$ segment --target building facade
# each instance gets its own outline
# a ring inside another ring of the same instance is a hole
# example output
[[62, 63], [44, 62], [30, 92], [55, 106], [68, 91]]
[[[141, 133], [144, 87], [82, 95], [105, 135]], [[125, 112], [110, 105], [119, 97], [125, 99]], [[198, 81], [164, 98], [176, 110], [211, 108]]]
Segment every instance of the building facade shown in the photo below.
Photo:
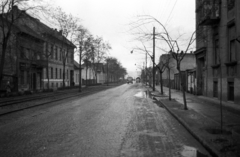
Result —
[[104, 64], [102, 63], [95, 63], [94, 65], [96, 80], [96, 82], [101, 84], [106, 83], [107, 78], [107, 74], [105, 68], [104, 69]]
[[197, 30], [196, 37], [196, 50], [195, 54], [197, 59], [196, 78], [197, 76], [197, 94], [215, 98], [218, 99], [222, 98], [223, 101], [228, 101], [232, 102], [236, 104], [240, 104], [240, 39], [240, 1], [234, 0], [215, 0], [211, 1], [207, 0], [196, 0], [196, 26]]
[[5, 58], [10, 61], [11, 59], [11, 63], [7, 61], [4, 67], [4, 78], [3, 82], [10, 81], [14, 91], [39, 90], [50, 88], [57, 88], [63, 86], [63, 69], [65, 69], [65, 85], [68, 86], [73, 85], [74, 69], [74, 50], [75, 46], [68, 40], [63, 36], [61, 31], [58, 31], [49, 27], [43, 23], [39, 20], [30, 16], [24, 11], [19, 10], [17, 7], [13, 7], [13, 15], [19, 17], [15, 22], [13, 28], [11, 40], [8, 44], [9, 50]]
[[[50, 32], [44, 34], [45, 41], [44, 46], [44, 55], [45, 59], [48, 63], [48, 64], [44, 69], [44, 77], [43, 82], [44, 80], [44, 89], [48, 88], [48, 77], [49, 79], [49, 84], [51, 88], [56, 88], [63, 87], [64, 82], [65, 86], [73, 86], [74, 84], [74, 50], [75, 46], [70, 42], [65, 39], [66, 38], [62, 36], [61, 31], [54, 30], [50, 30]], [[63, 82], [63, 77], [65, 78]], [[64, 73], [65, 70], [65, 75]]]

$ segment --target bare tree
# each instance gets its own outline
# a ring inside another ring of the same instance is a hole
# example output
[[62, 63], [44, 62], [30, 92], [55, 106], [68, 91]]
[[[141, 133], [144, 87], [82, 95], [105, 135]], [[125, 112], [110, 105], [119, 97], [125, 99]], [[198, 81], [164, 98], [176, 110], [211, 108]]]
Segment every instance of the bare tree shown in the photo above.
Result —
[[93, 49], [92, 54], [93, 52], [92, 56], [93, 70], [95, 76], [96, 82], [97, 84], [97, 74], [100, 67], [100, 63], [103, 62], [107, 53], [111, 48], [110, 44], [104, 41], [103, 40], [101, 37], [95, 37], [97, 38], [93, 40]]
[[76, 41], [76, 45], [78, 45], [79, 49], [79, 51], [76, 51], [79, 57], [79, 92], [81, 92], [82, 84], [82, 64], [83, 58], [86, 53], [87, 52], [85, 48], [87, 47], [83, 46], [87, 44], [85, 43], [88, 42], [88, 38], [90, 35], [87, 29], [80, 25], [79, 25], [76, 32], [75, 36], [76, 40], [74, 41]]
[[[163, 55], [160, 57], [159, 66], [158, 68], [164, 67], [164, 71], [162, 71], [161, 76], [161, 78], [163, 73], [166, 69], [167, 71], [167, 75], [169, 91], [169, 100], [171, 100], [171, 85], [172, 87], [171, 82], [171, 70], [176, 67], [175, 66], [171, 53], [170, 55], [166, 50], [165, 52], [167, 52], [167, 53]], [[163, 82], [163, 81], [164, 80], [160, 81]]]
[[92, 67], [92, 65], [90, 61], [94, 56], [94, 50], [93, 41], [93, 37], [91, 34], [84, 43], [84, 49], [85, 53], [83, 57], [84, 57], [83, 60], [85, 65], [86, 73], [86, 86], [88, 85], [87, 82], [88, 76], [87, 78], [88, 72], [89, 67]]
[[160, 89], [162, 96], [164, 94], [163, 91], [163, 80], [162, 75], [166, 68], [166, 66], [167, 62], [163, 62], [159, 61], [161, 62], [156, 66], [159, 72], [160, 84]]
[[[187, 53], [191, 48], [195, 41], [195, 31], [194, 31], [189, 39], [188, 38], [187, 47], [185, 44], [185, 49], [183, 50], [180, 49], [179, 43], [181, 42], [180, 39], [183, 36], [181, 35], [180, 35], [176, 38], [172, 38], [172, 37], [167, 29], [160, 21], [153, 17], [149, 15], [142, 15], [144, 16], [139, 16], [137, 22], [133, 23], [132, 22], [132, 27], [135, 28], [139, 28], [142, 26], [149, 24], [156, 24], [160, 27], [161, 31], [162, 32], [156, 33], [156, 39], [165, 41], [165, 42], [170, 50], [170, 53], [172, 56], [176, 61], [177, 69], [179, 73], [179, 78], [183, 95], [184, 105], [184, 109], [187, 110], [187, 104], [186, 100], [185, 87], [182, 78], [181, 63], [183, 59]], [[153, 34], [144, 32], [142, 33], [138, 33], [137, 35], [139, 36], [138, 39], [145, 40], [147, 40], [151, 39], [152, 35]]]
[[72, 44], [75, 43], [76, 38], [75, 37], [75, 33], [77, 32], [78, 28], [79, 19], [70, 14], [65, 13], [61, 8], [56, 8], [54, 12], [52, 13], [52, 17], [55, 22], [56, 25], [59, 29], [61, 44], [61, 51], [60, 53], [62, 54], [63, 72], [63, 87], [65, 87], [65, 81], [66, 65], [67, 61], [70, 61], [69, 57], [70, 58], [72, 58], [73, 57], [68, 55], [70, 54], [71, 56], [70, 50], [74, 49], [75, 47], [76, 46]]

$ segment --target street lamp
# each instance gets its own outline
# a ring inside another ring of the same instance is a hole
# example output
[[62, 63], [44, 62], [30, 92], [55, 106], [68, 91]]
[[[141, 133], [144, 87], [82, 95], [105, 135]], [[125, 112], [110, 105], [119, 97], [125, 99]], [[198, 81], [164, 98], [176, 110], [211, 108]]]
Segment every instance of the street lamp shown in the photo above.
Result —
[[[145, 71], [145, 75], [146, 87], [147, 85], [147, 51], [146, 54], [146, 59], [145, 57], [146, 61], [145, 59], [146, 62]], [[129, 52], [132, 54], [133, 54], [134, 49]], [[136, 63], [135, 64], [136, 66]]]
[[[150, 55], [151, 58], [153, 63], [152, 73], [153, 77], [153, 91], [155, 91], [155, 67], [154, 69], [155, 65], [155, 27], [153, 27], [153, 55], [152, 56]], [[147, 64], [147, 51], [145, 47], [146, 55], [146, 66]], [[132, 55], [133, 51], [133, 49], [131, 52]], [[147, 71], [147, 68], [146, 69]]]

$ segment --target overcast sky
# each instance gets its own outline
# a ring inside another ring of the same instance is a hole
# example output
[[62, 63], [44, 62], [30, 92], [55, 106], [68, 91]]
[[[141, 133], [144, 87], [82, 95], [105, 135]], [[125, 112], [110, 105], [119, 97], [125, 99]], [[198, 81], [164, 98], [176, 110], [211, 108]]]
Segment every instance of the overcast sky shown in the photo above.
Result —
[[[136, 77], [137, 75], [136, 71], [140, 71], [140, 66], [142, 67], [145, 60], [145, 55], [137, 52], [130, 54], [130, 51], [139, 44], [141, 47], [141, 43], [134, 41], [134, 37], [129, 30], [131, 29], [129, 24], [137, 20], [135, 16], [144, 15], [150, 15], [156, 18], [164, 24], [166, 24], [167, 28], [171, 31], [175, 32], [176, 30], [180, 30], [184, 33], [190, 33], [194, 31], [195, 27], [195, 0], [54, 0], [54, 5], [59, 6], [66, 12], [78, 17], [82, 20], [82, 25], [86, 27], [94, 36], [100, 36], [111, 44], [112, 48], [109, 55], [117, 58], [127, 70], [130, 76]], [[158, 61], [159, 56], [164, 53], [159, 50], [156, 50], [156, 61]], [[148, 67], [150, 63], [150, 59], [148, 59]]]

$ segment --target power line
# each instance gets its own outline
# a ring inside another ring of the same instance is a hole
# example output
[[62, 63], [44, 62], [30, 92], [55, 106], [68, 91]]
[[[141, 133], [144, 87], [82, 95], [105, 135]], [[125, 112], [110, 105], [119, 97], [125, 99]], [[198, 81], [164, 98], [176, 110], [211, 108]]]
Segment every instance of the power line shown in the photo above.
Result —
[[166, 10], [169, 6], [169, 4], [170, 4], [172, 0], [167, 0], [168, 3], [167, 4], [165, 0], [165, 3], [163, 4], [165, 4], [163, 8], [165, 9], [161, 9], [160, 18], [160, 19], [164, 17], [166, 12]]
[[165, 25], [166, 25], [174, 9], [176, 5], [177, 1], [178, 0], [176, 0], [172, 9], [166, 21]]

